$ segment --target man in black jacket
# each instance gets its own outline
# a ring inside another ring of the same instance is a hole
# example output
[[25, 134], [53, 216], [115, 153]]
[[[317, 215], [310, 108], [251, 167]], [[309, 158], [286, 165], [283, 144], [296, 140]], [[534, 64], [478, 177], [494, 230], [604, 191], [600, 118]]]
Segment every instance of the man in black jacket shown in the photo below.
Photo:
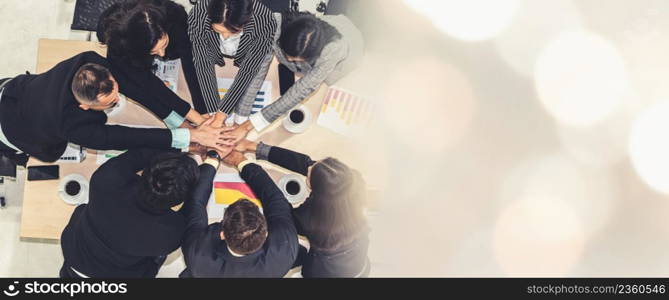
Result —
[[[131, 81], [122, 73], [109, 68], [106, 60], [95, 52], [84, 52], [60, 63], [47, 72], [37, 75], [21, 75], [9, 80], [5, 80], [0, 83], [0, 152], [22, 152], [46, 162], [53, 162], [61, 156], [69, 142], [89, 148], [101, 150], [114, 149], [121, 150], [142, 147], [166, 149], [173, 148], [186, 149], [191, 141], [211, 147], [220, 147], [224, 142], [224, 129], [218, 129], [205, 122], [197, 128], [175, 128], [185, 123], [183, 116], [189, 113], [190, 107], [188, 103], [178, 104], [183, 107], [175, 108], [176, 103], [168, 107], [158, 99], [156, 91], [166, 87], [159, 79], [145, 86], [139, 86]], [[102, 111], [111, 107], [118, 101], [118, 91], [138, 101], [162, 119], [172, 129], [136, 128], [121, 126], [105, 125], [108, 116]]]
[[[187, 220], [187, 226], [182, 250], [186, 264], [186, 268], [179, 277], [282, 277], [290, 270], [297, 256], [298, 250], [297, 233], [291, 213], [292, 207], [270, 177], [259, 165], [247, 161], [241, 153], [235, 151], [225, 157], [225, 162], [238, 168], [242, 177], [262, 203], [263, 215], [255, 204], [245, 199], [235, 202], [226, 209], [223, 221], [209, 225], [206, 206], [212, 190], [212, 184], [220, 159], [207, 158], [204, 164], [200, 166], [200, 177], [194, 192], [193, 199], [184, 205], [184, 210]], [[207, 156], [216, 157], [215, 153], [210, 151]]]
[[[148, 149], [132, 149], [117, 157], [111, 159], [96, 170], [90, 181], [89, 203], [77, 206], [61, 236], [61, 245], [64, 257], [64, 263], [59, 275], [64, 278], [89, 277], [113, 277], [118, 278], [141, 277], [154, 277], [168, 254], [176, 250], [181, 244], [186, 225], [186, 221], [182, 213], [178, 211], [181, 206], [190, 196], [198, 177], [197, 163], [185, 153]], [[135, 173], [143, 169], [141, 177]]]

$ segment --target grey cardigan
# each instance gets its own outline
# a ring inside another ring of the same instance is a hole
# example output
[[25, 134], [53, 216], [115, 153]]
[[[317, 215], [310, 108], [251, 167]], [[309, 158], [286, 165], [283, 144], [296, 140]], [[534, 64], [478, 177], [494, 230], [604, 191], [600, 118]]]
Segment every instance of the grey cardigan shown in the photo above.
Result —
[[273, 49], [278, 61], [292, 71], [303, 75], [286, 93], [270, 105], [265, 107], [257, 114], [251, 115], [250, 119], [255, 129], [261, 131], [273, 122], [303, 101], [324, 83], [331, 85], [350, 72], [358, 65], [364, 54], [364, 42], [361, 33], [349, 19], [342, 15], [331, 15], [319, 16], [319, 18], [336, 28], [342, 37], [326, 45], [313, 65], [306, 62], [289, 62], [278, 44], [281, 27], [281, 14], [274, 12], [274, 16], [277, 21], [277, 32], [274, 36], [274, 41]]

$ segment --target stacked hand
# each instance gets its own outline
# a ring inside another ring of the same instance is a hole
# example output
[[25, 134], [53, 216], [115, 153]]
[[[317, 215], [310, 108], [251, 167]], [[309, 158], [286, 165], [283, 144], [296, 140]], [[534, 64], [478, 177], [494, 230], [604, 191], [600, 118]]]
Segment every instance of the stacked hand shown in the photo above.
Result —
[[255, 142], [250, 141], [246, 139], [242, 139], [235, 145], [234, 150], [240, 152], [255, 152], [257, 147], [257, 143]]
[[224, 127], [215, 123], [220, 117], [213, 116], [207, 119], [204, 122], [194, 129], [190, 129], [191, 139], [194, 142], [212, 149], [223, 150], [227, 147], [231, 147], [235, 145], [234, 137], [228, 133], [234, 129], [229, 127]]
[[244, 139], [248, 133], [252, 129], [252, 125], [248, 121], [240, 125], [230, 126], [225, 126], [226, 113], [218, 112], [213, 115], [204, 114], [202, 117], [205, 121], [195, 129], [191, 130], [191, 140], [195, 142], [190, 144], [189, 152], [199, 155], [203, 157], [208, 149], [212, 149], [216, 151], [226, 164], [235, 165], [244, 160], [243, 152], [255, 151], [257, 143]]
[[253, 129], [253, 124], [249, 121], [245, 121], [244, 123], [230, 127], [230, 128], [234, 128], [227, 134], [231, 137], [235, 144], [236, 144], [246, 137], [251, 130]]

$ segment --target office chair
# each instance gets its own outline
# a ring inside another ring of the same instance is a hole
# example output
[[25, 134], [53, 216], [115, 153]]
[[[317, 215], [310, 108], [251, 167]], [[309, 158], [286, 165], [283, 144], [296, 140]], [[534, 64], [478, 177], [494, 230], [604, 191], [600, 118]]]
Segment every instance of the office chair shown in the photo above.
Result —
[[99, 17], [103, 11], [112, 5], [123, 0], [77, 0], [75, 6], [73, 20], [71, 26], [71, 30], [96, 31]]

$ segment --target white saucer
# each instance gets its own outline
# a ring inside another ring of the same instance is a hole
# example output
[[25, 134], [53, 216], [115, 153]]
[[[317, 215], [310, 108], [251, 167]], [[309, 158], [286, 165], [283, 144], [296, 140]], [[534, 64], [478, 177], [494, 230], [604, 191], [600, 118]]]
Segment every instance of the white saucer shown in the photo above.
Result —
[[[82, 175], [74, 173], [66, 176], [61, 179], [59, 184], [58, 191], [59, 197], [66, 203], [72, 205], [78, 205], [88, 203], [89, 181]], [[71, 181], [75, 181], [79, 183], [81, 188], [78, 194], [74, 196], [69, 195], [65, 192], [65, 188], [66, 184]]]
[[[286, 198], [291, 204], [296, 205], [301, 203], [305, 201], [308, 196], [308, 189], [304, 177], [296, 174], [291, 174], [283, 175], [279, 181], [278, 185], [280, 189]], [[296, 181], [300, 187], [300, 191], [295, 195], [291, 195], [286, 189], [286, 185], [291, 181]]]
[[[311, 124], [312, 119], [312, 115], [310, 110], [304, 105], [301, 105], [289, 111], [283, 121], [283, 125], [286, 130], [292, 133], [298, 134], [303, 132], [307, 130]], [[296, 123], [292, 122], [290, 118], [290, 114], [296, 110], [301, 110], [304, 114], [304, 120], [300, 123]]]

